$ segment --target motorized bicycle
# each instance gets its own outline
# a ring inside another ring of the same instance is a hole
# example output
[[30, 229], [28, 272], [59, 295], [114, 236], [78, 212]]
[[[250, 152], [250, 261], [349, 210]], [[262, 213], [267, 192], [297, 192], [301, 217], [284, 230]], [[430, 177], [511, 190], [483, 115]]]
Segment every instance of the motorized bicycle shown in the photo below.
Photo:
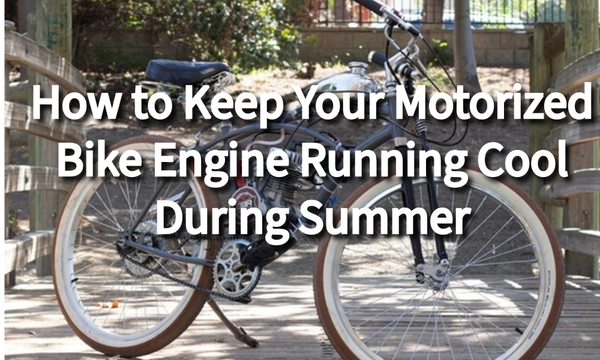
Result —
[[[286, 177], [256, 176], [264, 165], [255, 160], [246, 176], [231, 176], [224, 191], [232, 201], [224, 206], [216, 191], [206, 185], [203, 176], [194, 176], [194, 167], [181, 160], [181, 148], [166, 149], [172, 160], [158, 159], [156, 148], [172, 140], [151, 135], [125, 140], [113, 147], [121, 153], [131, 149], [143, 156], [141, 176], [82, 178], [71, 192], [57, 227], [53, 260], [55, 290], [63, 314], [78, 336], [99, 352], [137, 357], [163, 348], [188, 329], [207, 301], [238, 337], [252, 346], [257, 343], [230, 323], [215, 303], [216, 298], [248, 303], [264, 269], [306, 235], [300, 230], [314, 228], [316, 219], [324, 219], [344, 179], [330, 174], [302, 174], [303, 148], [316, 143], [334, 154], [351, 154], [391, 146], [397, 153], [401, 169], [408, 169], [413, 137], [425, 152], [434, 141], [428, 138], [425, 119], [400, 120], [396, 115], [398, 85], [410, 96], [414, 93], [414, 81], [424, 75], [417, 57], [421, 35], [397, 11], [372, 0], [356, 1], [385, 19], [386, 54], [375, 53], [371, 60], [386, 69], [384, 85], [366, 76], [363, 64], [354, 64], [351, 71], [316, 82], [318, 93], [386, 94], [377, 116], [388, 124], [353, 146], [329, 132], [314, 130], [313, 123], [320, 121], [310, 108], [306, 117], [300, 107], [287, 111], [265, 129], [255, 122], [234, 129], [229, 121], [220, 122], [220, 133], [206, 140], [200, 133], [194, 144], [182, 149], [205, 158], [213, 151], [283, 151], [289, 158]], [[483, 176], [475, 167], [465, 167], [469, 182], [461, 188], [450, 187], [432, 171], [432, 165], [425, 161], [425, 176], [391, 176], [369, 179], [346, 198], [340, 209], [370, 209], [381, 214], [370, 226], [377, 230], [335, 235], [322, 231], [314, 275], [315, 302], [322, 324], [333, 346], [345, 359], [466, 359], [531, 359], [538, 355], [556, 326], [563, 299], [563, 276], [561, 254], [550, 226], [534, 202], [516, 185]], [[152, 61], [147, 75], [155, 80], [144, 85], [178, 96], [186, 85], [207, 86], [206, 101], [223, 90], [233, 79], [226, 64]], [[409, 227], [419, 228], [422, 221], [415, 217], [395, 218], [381, 227], [394, 209], [425, 209], [429, 215], [437, 209], [471, 208], [461, 232], [453, 231], [448, 234], [408, 232]], [[235, 232], [247, 223], [259, 226], [269, 209], [284, 209], [287, 216], [279, 227], [289, 236], [285, 244], [273, 245], [263, 234]], [[176, 213], [160, 207], [160, 201], [169, 201], [185, 211], [182, 221], [199, 226], [221, 209], [231, 211], [212, 225], [221, 230], [198, 235], [184, 229], [162, 235], [158, 229], [173, 223]], [[390, 32], [399, 27], [413, 35], [405, 48], [398, 47]], [[321, 206], [301, 210], [297, 198], [304, 191]], [[157, 177], [158, 164], [178, 176]], [[354, 228], [368, 227], [366, 217], [359, 218]], [[240, 222], [243, 208], [256, 215]], [[343, 213], [337, 212], [333, 225], [343, 223]], [[397, 51], [389, 55], [390, 45]]]

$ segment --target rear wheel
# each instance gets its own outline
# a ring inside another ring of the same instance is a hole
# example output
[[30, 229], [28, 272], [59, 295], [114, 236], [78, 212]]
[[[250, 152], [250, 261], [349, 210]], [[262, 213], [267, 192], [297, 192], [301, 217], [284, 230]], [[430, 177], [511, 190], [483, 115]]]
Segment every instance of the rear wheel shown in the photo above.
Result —
[[[160, 275], [165, 274], [174, 278], [210, 289], [213, 283], [212, 268], [191, 265], [154, 256], [118, 245], [119, 233], [129, 229], [161, 180], [155, 176], [155, 143], [171, 141], [165, 138], [146, 136], [123, 141], [114, 147], [121, 154], [127, 150], [136, 150], [143, 158], [142, 175], [134, 178], [124, 177], [84, 178], [76, 184], [68, 199], [57, 227], [53, 259], [55, 291], [62, 311], [69, 324], [79, 337], [94, 349], [110, 355], [139, 356], [153, 352], [172, 342], [191, 324], [201, 310], [207, 298], [205, 294], [183, 286]], [[135, 231], [136, 240], [148, 246], [179, 255], [212, 258], [219, 245], [212, 241], [194, 241], [156, 236], [157, 223], [156, 208], [152, 207]], [[213, 208], [218, 201], [207, 188], [193, 176], [170, 178], [157, 199], [184, 198], [181, 208]]]
[[[330, 236], [320, 244], [315, 273], [315, 296], [318, 312], [325, 330], [335, 348], [346, 359], [533, 359], [540, 353], [555, 328], [562, 307], [564, 280], [562, 258], [554, 235], [542, 212], [516, 186], [486, 178], [478, 171], [468, 170], [470, 183], [460, 189], [450, 189], [440, 180], [435, 181], [439, 205], [450, 209], [471, 207], [473, 214], [465, 219], [464, 235], [456, 235], [454, 231], [444, 239], [450, 262], [447, 272], [439, 264], [432, 236], [424, 235], [421, 241], [426, 264], [432, 266], [430, 273], [441, 270], [442, 278], [426, 274], [423, 282], [416, 281], [415, 268], [409, 237], [405, 235], [381, 235], [376, 231], [375, 235]], [[392, 208], [402, 207], [400, 179], [389, 178], [364, 184], [342, 206], [348, 208], [384, 208], [390, 215]], [[423, 179], [415, 180], [416, 206], [428, 209], [427, 185]], [[405, 223], [401, 223], [399, 234], [403, 232]]]

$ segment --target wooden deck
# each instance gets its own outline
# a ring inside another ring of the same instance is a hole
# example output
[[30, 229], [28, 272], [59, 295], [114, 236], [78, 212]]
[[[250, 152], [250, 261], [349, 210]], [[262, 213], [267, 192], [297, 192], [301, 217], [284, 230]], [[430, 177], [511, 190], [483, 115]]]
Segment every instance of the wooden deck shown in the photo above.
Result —
[[[207, 306], [193, 325], [181, 337], [168, 347], [142, 359], [335, 359], [339, 358], [328, 342], [319, 324], [313, 302], [312, 282], [309, 276], [282, 277], [266, 275], [254, 293], [254, 302], [250, 305], [228, 304], [221, 302], [226, 313], [262, 344], [254, 350], [236, 341], [224, 328]], [[20, 284], [5, 293], [5, 359], [21, 360], [44, 359], [106, 359], [107, 357], [90, 349], [73, 334], [61, 314], [54, 296], [51, 279], [43, 278]], [[580, 360], [596, 360], [600, 358], [600, 281], [570, 277], [567, 282], [565, 305], [558, 329], [539, 359], [553, 360], [573, 358]]]

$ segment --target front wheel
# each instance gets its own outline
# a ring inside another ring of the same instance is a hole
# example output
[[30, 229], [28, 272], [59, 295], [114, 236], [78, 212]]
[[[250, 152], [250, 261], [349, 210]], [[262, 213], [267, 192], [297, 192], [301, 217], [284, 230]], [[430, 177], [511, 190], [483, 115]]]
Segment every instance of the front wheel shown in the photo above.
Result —
[[[537, 206], [521, 191], [513, 185], [489, 179], [477, 171], [468, 170], [470, 182], [462, 189], [450, 189], [439, 179], [435, 180], [439, 206], [451, 209], [471, 207], [473, 214], [465, 218], [464, 235], [449, 234], [444, 240], [449, 259], [449, 268], [440, 267], [432, 235], [422, 235], [421, 242], [425, 263], [432, 269], [423, 281], [417, 281], [414, 261], [409, 237], [405, 235], [382, 235], [375, 226], [375, 235], [330, 236], [321, 243], [318, 251], [314, 282], [316, 306], [325, 331], [336, 350], [346, 359], [534, 359], [542, 350], [554, 330], [562, 307], [564, 284], [562, 256], [550, 226]], [[402, 207], [401, 184], [397, 177], [365, 183], [342, 206], [346, 208], [383, 208], [389, 216], [391, 209]], [[425, 179], [416, 179], [415, 184], [416, 206], [428, 209], [427, 185]], [[407, 223], [400, 221], [399, 229], [403, 230]], [[436, 268], [444, 276], [434, 276]], [[396, 219], [389, 219], [390, 230]]]
[[[145, 136], [124, 141], [113, 147], [121, 154], [127, 150], [134, 150], [142, 156], [141, 175], [133, 178], [121, 177], [84, 178], [76, 184], [68, 198], [56, 230], [53, 258], [53, 272], [56, 295], [62, 311], [70, 326], [81, 339], [93, 348], [108, 355], [138, 356], [154, 352], [172, 342], [192, 323], [207, 299], [206, 295], [175, 282], [173, 278], [210, 289], [213, 283], [212, 268], [191, 265], [158, 257], [133, 249], [127, 249], [118, 243], [119, 237], [131, 228], [162, 179], [155, 177], [155, 143], [171, 141], [162, 137]], [[195, 241], [157, 236], [156, 205], [152, 204], [142, 221], [134, 230], [135, 240], [153, 248], [182, 256], [212, 258], [218, 245], [213, 241]], [[169, 179], [158, 195], [157, 199], [177, 199], [183, 208], [213, 208], [217, 201], [205, 185], [191, 175], [194, 171], [188, 170], [188, 176]], [[174, 151], [171, 156], [178, 157]]]

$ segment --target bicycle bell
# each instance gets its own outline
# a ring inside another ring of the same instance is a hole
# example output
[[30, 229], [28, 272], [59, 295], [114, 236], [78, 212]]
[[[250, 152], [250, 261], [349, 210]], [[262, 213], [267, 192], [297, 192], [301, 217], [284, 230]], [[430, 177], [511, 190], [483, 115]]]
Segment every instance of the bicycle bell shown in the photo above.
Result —
[[348, 64], [350, 69], [346, 72], [328, 77], [313, 84], [313, 86], [317, 86], [317, 93], [322, 93], [327, 92], [336, 93], [341, 99], [344, 93], [351, 93], [350, 98], [355, 98], [358, 93], [374, 93], [382, 91], [382, 87], [377, 81], [366, 75], [366, 71], [368, 68], [368, 64], [358, 61], [353, 61]]

